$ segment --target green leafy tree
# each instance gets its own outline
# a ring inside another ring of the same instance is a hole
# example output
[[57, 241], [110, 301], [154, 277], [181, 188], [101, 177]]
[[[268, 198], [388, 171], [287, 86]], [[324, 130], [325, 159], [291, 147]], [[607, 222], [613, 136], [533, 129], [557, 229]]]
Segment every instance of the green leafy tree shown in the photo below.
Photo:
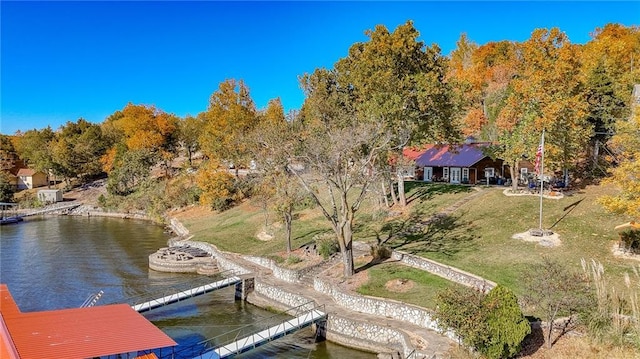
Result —
[[442, 330], [452, 329], [463, 345], [473, 348], [481, 348], [489, 338], [486, 317], [487, 317], [486, 308], [483, 304], [485, 297], [484, 292], [472, 288], [455, 286], [444, 290], [438, 293], [436, 299], [436, 309], [434, 316]]
[[113, 170], [109, 173], [109, 177], [107, 183], [107, 190], [110, 194], [124, 196], [128, 195], [134, 192], [140, 184], [149, 178], [151, 167], [156, 161], [153, 153], [145, 149], [131, 150], [122, 149], [115, 157], [115, 164]]
[[101, 127], [98, 125], [90, 123], [82, 118], [75, 122], [68, 122], [60, 128], [50, 146], [53, 163], [53, 168], [57, 175], [61, 175], [66, 179], [68, 184], [70, 179], [79, 176], [82, 183], [86, 179], [99, 174], [103, 171], [100, 160], [105, 155], [107, 148], [107, 141], [103, 138]]
[[[440, 54], [440, 50], [437, 45], [427, 46], [418, 39], [419, 33], [409, 20], [390, 33], [384, 25], [377, 25], [374, 30], [366, 31], [369, 41], [352, 45], [346, 58], [339, 60], [335, 65], [338, 84], [343, 88], [349, 88], [353, 97], [353, 107], [359, 121], [366, 122], [370, 121], [384, 124], [381, 130], [392, 135], [389, 150], [395, 154], [390, 157], [401, 158], [403, 147], [425, 141], [441, 141], [455, 138], [457, 128], [453, 121], [453, 106], [451, 89], [445, 81], [446, 67], [446, 58]], [[404, 191], [404, 179], [401, 167], [395, 174], [398, 186], [398, 196], [400, 205], [407, 206]]]
[[201, 114], [196, 117], [188, 116], [179, 122], [179, 141], [182, 147], [187, 153], [188, 162], [190, 167], [193, 165], [192, 160], [193, 156], [200, 148], [199, 137], [205, 122], [204, 114]]
[[48, 127], [41, 130], [34, 129], [26, 131], [22, 135], [18, 137], [15, 146], [17, 152], [20, 158], [24, 160], [29, 167], [47, 174], [53, 165], [53, 161], [50, 149], [50, 143], [55, 139], [55, 134], [50, 127]]
[[11, 181], [10, 174], [0, 169], [0, 202], [13, 202], [14, 189]]

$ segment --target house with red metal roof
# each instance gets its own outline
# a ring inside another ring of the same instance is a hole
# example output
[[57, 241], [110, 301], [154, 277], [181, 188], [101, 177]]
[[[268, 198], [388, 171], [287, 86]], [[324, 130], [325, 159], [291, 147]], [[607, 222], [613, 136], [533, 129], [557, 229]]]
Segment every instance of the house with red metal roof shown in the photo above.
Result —
[[484, 151], [490, 143], [468, 142], [458, 145], [428, 145], [420, 149], [405, 149], [403, 153], [405, 157], [414, 161], [416, 168], [416, 179], [429, 182], [466, 183], [472, 184], [479, 183], [486, 183], [488, 179], [490, 184], [494, 184], [510, 177], [508, 165], [502, 159], [493, 159]]
[[13, 359], [74, 358], [90, 358], [110, 356], [125, 358], [155, 357], [152, 350], [160, 350], [164, 353], [171, 353], [176, 344], [173, 340], [127, 304], [121, 304], [24, 313], [19, 310], [6, 285], [0, 283], [0, 357]]

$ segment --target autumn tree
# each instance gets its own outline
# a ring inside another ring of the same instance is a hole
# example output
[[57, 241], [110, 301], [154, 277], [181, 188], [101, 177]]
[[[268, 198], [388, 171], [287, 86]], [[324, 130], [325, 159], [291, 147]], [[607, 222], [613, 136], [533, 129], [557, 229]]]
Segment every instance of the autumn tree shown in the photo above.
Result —
[[203, 114], [205, 122], [199, 140], [202, 151], [209, 159], [215, 159], [218, 164], [233, 164], [237, 167], [248, 165], [251, 159], [247, 150], [244, 139], [257, 124], [257, 115], [254, 103], [250, 96], [248, 87], [241, 81], [230, 79], [220, 83], [218, 90], [211, 95], [208, 108]]
[[585, 82], [586, 100], [588, 104], [588, 121], [593, 125], [594, 131], [591, 138], [592, 153], [594, 168], [602, 169], [602, 164], [607, 168], [610, 164], [602, 154], [600, 149], [612, 137], [617, 120], [629, 118], [631, 111], [628, 100], [631, 94], [633, 85], [640, 82], [640, 52], [640, 27], [625, 27], [619, 24], [608, 24], [601, 28], [597, 28], [592, 35], [592, 40], [585, 45], [581, 56], [583, 81]]
[[[144, 157], [151, 156], [148, 160], [142, 162], [149, 162], [151, 167], [160, 160], [167, 171], [171, 160], [176, 157], [177, 153], [178, 118], [171, 114], [166, 113], [152, 106], [136, 105], [129, 103], [121, 111], [117, 111], [106, 120], [103, 126], [106, 139], [111, 142], [115, 143], [103, 158], [104, 169], [114, 168], [113, 161], [117, 161], [115, 153], [122, 153], [115, 150], [115, 146], [119, 144], [124, 146], [127, 151], [142, 151], [139, 153], [145, 153]], [[119, 161], [123, 165], [127, 165], [127, 162]]]
[[611, 82], [612, 97], [623, 102], [622, 106], [627, 109], [626, 115], [630, 114], [627, 100], [631, 94], [633, 85], [640, 82], [640, 32], [639, 26], [627, 27], [620, 24], [609, 23], [602, 28], [596, 28], [591, 35], [592, 39], [585, 44], [580, 58], [582, 63], [582, 73], [585, 79], [598, 72], [604, 73]]
[[[498, 119], [498, 125], [500, 132], [500, 142], [505, 148], [502, 158], [510, 163], [516, 163], [523, 154], [530, 154], [532, 159], [539, 142], [539, 135], [546, 130], [545, 153], [545, 162], [547, 167], [568, 170], [574, 169], [584, 153], [585, 146], [592, 132], [592, 128], [587, 119], [587, 107], [580, 78], [579, 47], [570, 43], [566, 35], [556, 28], [550, 30], [538, 29], [533, 32], [530, 39], [520, 45], [521, 60], [516, 78], [511, 82], [508, 97]], [[519, 151], [525, 146], [529, 151]], [[511, 178], [515, 178], [514, 167]], [[529, 134], [525, 139], [522, 134]]]
[[469, 41], [463, 34], [457, 44], [457, 48], [452, 52], [447, 79], [451, 82], [456, 94], [457, 106], [460, 107], [459, 113], [465, 135], [478, 137], [487, 141], [495, 142], [498, 138], [498, 134], [496, 121], [499, 113], [504, 104], [510, 82], [517, 71], [518, 58], [516, 44], [508, 41], [492, 42], [479, 46]]
[[640, 109], [640, 105], [635, 105], [633, 115], [629, 118], [616, 121], [615, 135], [611, 138], [611, 145], [615, 152], [618, 164], [610, 170], [611, 176], [605, 181], [618, 187], [620, 191], [617, 195], [609, 196], [605, 196], [599, 199], [603, 206], [608, 210], [615, 213], [625, 214], [640, 220]]
[[9, 171], [17, 165], [18, 155], [14, 146], [14, 141], [11, 136], [0, 134], [0, 171]]
[[[397, 159], [402, 157], [402, 149], [407, 145], [420, 143], [424, 141], [447, 140], [455, 137], [456, 131], [453, 121], [452, 91], [444, 80], [446, 71], [446, 58], [440, 54], [438, 45], [427, 46], [418, 39], [419, 33], [410, 20], [391, 32], [381, 24], [373, 30], [366, 31], [369, 41], [352, 45], [346, 58], [341, 59], [335, 64], [338, 86], [350, 91], [353, 98], [349, 100], [359, 121], [380, 123], [384, 125], [382, 131], [393, 136], [389, 149]], [[402, 168], [396, 172], [400, 205], [406, 206]]]
[[199, 169], [196, 176], [196, 183], [202, 192], [199, 198], [200, 203], [211, 207], [212, 209], [222, 211], [228, 209], [234, 201], [234, 178], [229, 172], [220, 170], [220, 164], [213, 159], [209, 159]]

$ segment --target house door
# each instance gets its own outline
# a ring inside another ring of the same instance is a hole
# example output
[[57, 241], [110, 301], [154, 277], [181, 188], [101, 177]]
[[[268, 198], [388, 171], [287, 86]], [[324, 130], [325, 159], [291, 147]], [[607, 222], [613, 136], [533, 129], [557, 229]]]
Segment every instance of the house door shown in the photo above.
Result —
[[461, 179], [461, 168], [455, 167], [451, 167], [450, 170], [450, 182], [453, 183], [460, 183]]
[[424, 181], [432, 182], [433, 172], [433, 168], [431, 167], [424, 167], [423, 178]]

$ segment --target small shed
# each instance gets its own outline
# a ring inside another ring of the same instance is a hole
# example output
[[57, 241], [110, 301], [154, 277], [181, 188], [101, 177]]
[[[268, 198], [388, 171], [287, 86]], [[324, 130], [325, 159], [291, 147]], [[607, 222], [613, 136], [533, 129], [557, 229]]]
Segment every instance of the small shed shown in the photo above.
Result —
[[44, 190], [39, 190], [37, 194], [37, 196], [38, 200], [44, 203], [54, 203], [63, 201], [63, 195], [61, 190], [55, 189], [46, 189]]

